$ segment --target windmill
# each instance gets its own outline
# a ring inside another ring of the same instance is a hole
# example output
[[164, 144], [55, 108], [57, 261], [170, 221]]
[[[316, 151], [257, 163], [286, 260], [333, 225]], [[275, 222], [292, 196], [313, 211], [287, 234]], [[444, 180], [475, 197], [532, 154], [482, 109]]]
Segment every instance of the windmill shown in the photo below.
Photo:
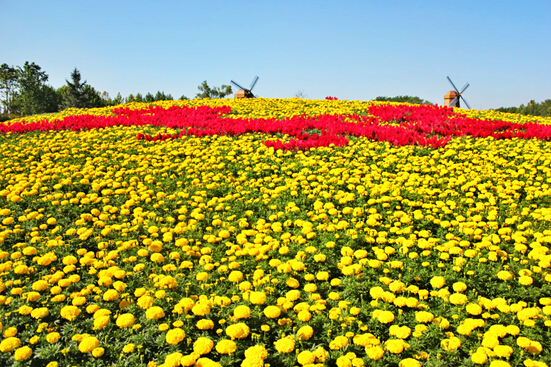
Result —
[[257, 96], [253, 95], [252, 90], [260, 77], [256, 76], [255, 77], [252, 82], [250, 87], [248, 89], [243, 87], [234, 81], [232, 79], [231, 82], [232, 84], [239, 88], [239, 90], [235, 93], [234, 97], [237, 98], [254, 98]]
[[468, 88], [469, 84], [468, 83], [462, 88], [461, 92], [458, 90], [448, 75], [447, 79], [451, 84], [453, 86], [454, 90], [448, 92], [445, 96], [445, 105], [446, 105], [450, 107], [460, 107], [460, 101], [458, 100], [462, 99], [465, 104], [469, 109], [471, 108], [467, 102], [462, 95], [464, 91]]

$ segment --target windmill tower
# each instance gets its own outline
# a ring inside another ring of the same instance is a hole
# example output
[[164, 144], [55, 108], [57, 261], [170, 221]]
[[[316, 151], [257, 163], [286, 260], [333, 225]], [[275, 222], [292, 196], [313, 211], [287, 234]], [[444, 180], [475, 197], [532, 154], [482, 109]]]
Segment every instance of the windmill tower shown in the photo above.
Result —
[[456, 107], [460, 108], [460, 98], [470, 110], [470, 108], [471, 108], [467, 102], [462, 95], [464, 91], [468, 88], [469, 84], [468, 83], [462, 88], [461, 92], [459, 91], [451, 80], [448, 75], [447, 79], [453, 87], [455, 89], [445, 94], [445, 105], [449, 107]]
[[252, 90], [260, 77], [256, 76], [255, 77], [252, 82], [250, 87], [248, 89], [243, 87], [234, 81], [232, 79], [231, 82], [232, 84], [239, 88], [239, 89], [234, 95], [235, 98], [253, 98], [257, 97], [252, 93]]

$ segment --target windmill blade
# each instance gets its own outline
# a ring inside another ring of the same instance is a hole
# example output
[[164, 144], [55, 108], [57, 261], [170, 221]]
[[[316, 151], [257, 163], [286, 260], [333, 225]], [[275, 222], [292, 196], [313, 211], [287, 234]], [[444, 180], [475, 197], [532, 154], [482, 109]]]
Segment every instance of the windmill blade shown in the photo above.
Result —
[[456, 103], [458, 102], [460, 96], [459, 95], [455, 97], [452, 101], [451, 103], [450, 101], [449, 107], [456, 107]]
[[468, 108], [468, 109], [472, 109], [471, 108], [470, 106], [464, 98], [463, 96], [460, 96], [461, 98]]
[[470, 84], [468, 82], [462, 89], [460, 93], [461, 94], [468, 88]]
[[247, 89], [241, 86], [237, 83], [235, 81], [231, 80], [232, 85], [233, 84], [240, 89], [244, 90], [248, 90]]
[[256, 76], [255, 77], [249, 89], [249, 90], [253, 91], [252, 90], [254, 87], [259, 78], [260, 77]]
[[449, 77], [448, 75], [447, 77], [448, 81], [449, 81], [457, 93], [460, 94], [460, 93], [459, 91]]

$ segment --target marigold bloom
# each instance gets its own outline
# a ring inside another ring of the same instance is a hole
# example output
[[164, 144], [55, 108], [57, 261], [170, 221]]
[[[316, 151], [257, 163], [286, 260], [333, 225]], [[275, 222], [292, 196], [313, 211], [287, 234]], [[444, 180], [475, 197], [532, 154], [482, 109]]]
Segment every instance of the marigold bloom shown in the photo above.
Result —
[[12, 337], [8, 337], [0, 342], [0, 352], [11, 352], [21, 344], [21, 342], [19, 338], [11, 336]]
[[214, 344], [212, 340], [206, 337], [200, 337], [194, 342], [193, 347], [194, 352], [199, 354], [202, 355], [210, 353], [214, 346]]
[[218, 353], [223, 354], [230, 354], [235, 352], [237, 348], [237, 347], [236, 343], [230, 340], [224, 339], [222, 340], [221, 340], [217, 343], [215, 348]]
[[368, 357], [369, 358], [373, 360], [378, 360], [383, 357], [384, 353], [384, 350], [379, 346], [370, 346], [372, 347], [367, 347], [366, 346], [365, 351]]
[[281, 309], [279, 307], [275, 306], [271, 305], [273, 306], [267, 306], [264, 310], [264, 315], [269, 318], [271, 319], [279, 317], [281, 313]]
[[48, 343], [54, 343], [60, 340], [60, 334], [57, 332], [52, 332], [46, 335], [46, 339]]
[[61, 317], [62, 317], [70, 321], [73, 321], [80, 315], [81, 311], [78, 307], [74, 306], [65, 306], [61, 309], [60, 313]]
[[22, 361], [26, 360], [31, 357], [32, 353], [32, 349], [28, 346], [24, 346], [17, 349], [14, 354], [14, 359], [17, 361]]
[[249, 334], [250, 329], [249, 328], [246, 324], [242, 323], [238, 323], [228, 326], [226, 329], [226, 334], [232, 338], [241, 339], [246, 338]]
[[275, 349], [280, 353], [291, 353], [295, 348], [295, 342], [294, 338], [290, 337], [285, 337], [274, 342]]
[[91, 336], [87, 336], [80, 341], [79, 346], [79, 350], [83, 353], [87, 353], [91, 352], [96, 348], [99, 346], [99, 340], [95, 337]]
[[157, 306], [154, 306], [147, 309], [146, 314], [146, 318], [150, 320], [156, 320], [164, 317], [165, 315], [164, 311], [161, 307]]
[[413, 358], [408, 358], [401, 360], [399, 363], [399, 367], [421, 367], [421, 363], [415, 359]]
[[197, 328], [201, 330], [207, 330], [212, 329], [214, 328], [214, 324], [212, 320], [206, 319], [200, 319], [196, 324]]
[[116, 321], [116, 325], [120, 328], [122, 328], [129, 327], [133, 325], [135, 321], [135, 318], [133, 314], [129, 313], [125, 313], [118, 316]]
[[335, 337], [335, 339], [330, 342], [329, 347], [330, 349], [334, 350], [338, 350], [348, 345], [349, 341], [347, 337], [342, 335], [340, 336]]
[[234, 310], [234, 318], [239, 319], [244, 319], [248, 318], [251, 314], [251, 310], [248, 306], [244, 305], [238, 305]]
[[169, 344], [175, 345], [181, 342], [185, 337], [185, 333], [183, 329], [179, 328], [175, 328], [168, 331], [165, 337], [166, 342]]

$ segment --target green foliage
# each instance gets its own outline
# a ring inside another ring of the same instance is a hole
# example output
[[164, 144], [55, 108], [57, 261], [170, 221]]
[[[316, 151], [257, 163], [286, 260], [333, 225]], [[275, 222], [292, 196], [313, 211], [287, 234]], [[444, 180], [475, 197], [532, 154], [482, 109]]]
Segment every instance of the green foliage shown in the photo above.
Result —
[[213, 99], [219, 98], [223, 98], [231, 94], [232, 94], [232, 90], [231, 86], [225, 85], [220, 86], [222, 87], [209, 87], [205, 79], [202, 84], [198, 86], [200, 93], [197, 93], [195, 98], [198, 99], [210, 98]]
[[433, 103], [429, 102], [429, 101], [421, 99], [420, 97], [414, 96], [410, 96], [407, 95], [403, 96], [398, 96], [392, 97], [380, 96], [376, 97], [375, 101], [382, 101], [397, 102], [415, 104], [420, 104], [433, 105]]
[[18, 86], [18, 76], [16, 67], [10, 67], [5, 63], [0, 66], [0, 93], [4, 96], [1, 102], [3, 106], [3, 112], [7, 114], [11, 113], [13, 109], [12, 106], [17, 92]]
[[65, 89], [59, 89], [62, 94], [62, 101], [61, 105], [62, 109], [71, 108], [86, 108], [103, 107], [105, 104], [99, 93], [85, 81], [81, 81], [81, 75], [79, 70], [76, 67], [71, 74], [71, 81], [66, 80], [67, 85]]
[[537, 116], [541, 116], [546, 117], [551, 116], [551, 99], [546, 99], [545, 101], [538, 103], [532, 100], [526, 105], [522, 104], [518, 107], [503, 107], [496, 109], [496, 111], [510, 113], [515, 113], [525, 115]]
[[34, 62], [30, 63], [27, 61], [22, 68], [18, 66], [17, 70], [19, 90], [16, 97], [14, 106], [16, 110], [12, 111], [25, 115], [37, 114], [58, 111], [58, 107], [56, 103], [58, 101], [55, 90], [51, 87], [46, 85], [48, 78], [46, 72], [42, 71], [40, 66], [36, 65]]

